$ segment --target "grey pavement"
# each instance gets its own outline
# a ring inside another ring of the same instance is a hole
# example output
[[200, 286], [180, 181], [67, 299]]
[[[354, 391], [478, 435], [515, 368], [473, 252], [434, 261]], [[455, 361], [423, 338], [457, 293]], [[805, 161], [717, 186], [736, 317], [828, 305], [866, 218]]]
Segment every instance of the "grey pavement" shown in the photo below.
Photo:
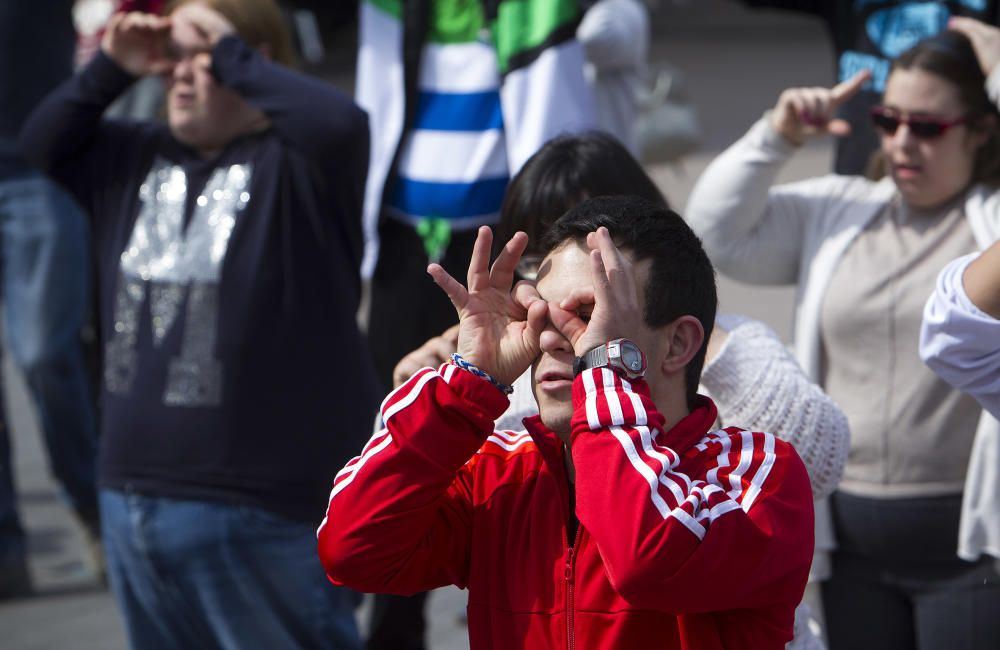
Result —
[[[700, 150], [684, 158], [680, 164], [652, 167], [651, 172], [672, 203], [681, 213], [696, 177], [717, 153], [741, 135], [776, 99], [781, 89], [793, 85], [830, 83], [833, 69], [827, 36], [817, 22], [774, 12], [750, 12], [724, 0], [706, 0], [699, 2], [661, 2], [655, 16], [653, 62], [670, 64], [684, 72], [687, 93], [699, 112], [705, 136]], [[15, 467], [22, 515], [29, 535], [32, 570], [39, 593], [31, 598], [0, 603], [0, 650], [117, 650], [126, 647], [124, 633], [110, 594], [98, 585], [84, 560], [82, 535], [64, 507], [47, 469], [34, 416], [19, 377], [7, 367], [7, 402], [15, 449]], [[760, 289], [720, 277], [721, 308], [742, 313], [767, 321], [787, 340], [790, 329], [792, 288]], [[435, 650], [454, 650], [467, 647], [466, 631], [460, 617], [464, 610], [464, 592], [448, 588], [431, 595], [429, 647]], [[823, 144], [807, 146], [782, 176], [786, 181], [816, 175], [829, 170], [830, 146]], [[351, 72], [343, 67], [334, 74], [335, 82], [349, 89]]]

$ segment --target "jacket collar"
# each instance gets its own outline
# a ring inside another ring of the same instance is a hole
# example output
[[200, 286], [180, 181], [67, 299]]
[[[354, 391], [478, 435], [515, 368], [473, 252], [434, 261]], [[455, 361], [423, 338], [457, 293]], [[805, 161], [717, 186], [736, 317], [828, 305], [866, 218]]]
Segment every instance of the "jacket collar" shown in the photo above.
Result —
[[536, 414], [523, 419], [523, 423], [547, 465], [556, 472], [561, 472], [563, 467], [563, 449], [565, 445], [559, 437], [542, 423], [540, 415]]
[[670, 429], [658, 437], [659, 444], [669, 447], [680, 455], [702, 440], [715, 424], [718, 415], [717, 408], [714, 403], [709, 397], [702, 395], [697, 395], [695, 399], [695, 406], [689, 413]]

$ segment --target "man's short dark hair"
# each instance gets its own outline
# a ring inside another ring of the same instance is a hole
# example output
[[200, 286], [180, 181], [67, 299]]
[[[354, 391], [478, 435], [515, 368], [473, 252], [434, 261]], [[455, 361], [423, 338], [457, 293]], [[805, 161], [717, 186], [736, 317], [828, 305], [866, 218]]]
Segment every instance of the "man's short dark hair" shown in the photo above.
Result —
[[652, 328], [664, 326], [684, 315], [691, 315], [699, 320], [705, 332], [705, 339], [700, 349], [688, 364], [685, 374], [688, 405], [693, 407], [717, 308], [717, 296], [714, 269], [697, 236], [679, 215], [664, 206], [636, 196], [607, 196], [589, 199], [569, 210], [553, 224], [544, 237], [542, 247], [547, 254], [568, 240], [584, 242], [587, 234], [602, 226], [606, 227], [619, 248], [630, 253], [635, 262], [651, 259], [649, 278], [645, 291], [644, 320]]

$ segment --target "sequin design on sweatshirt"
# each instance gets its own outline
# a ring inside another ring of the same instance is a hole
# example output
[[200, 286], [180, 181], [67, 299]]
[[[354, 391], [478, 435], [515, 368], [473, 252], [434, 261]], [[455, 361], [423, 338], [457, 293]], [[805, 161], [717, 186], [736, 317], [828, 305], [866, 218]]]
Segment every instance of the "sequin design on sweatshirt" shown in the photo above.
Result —
[[158, 159], [139, 189], [141, 207], [128, 244], [121, 256], [119, 280], [115, 304], [114, 332], [106, 348], [105, 386], [110, 393], [129, 395], [135, 379], [137, 366], [137, 345], [143, 305], [149, 303], [152, 345], [159, 347], [177, 322], [184, 305], [180, 353], [169, 360], [163, 398], [165, 404], [175, 406], [216, 406], [222, 401], [222, 366], [215, 356], [218, 321], [218, 287], [222, 266], [237, 217], [251, 198], [248, 190], [252, 173], [251, 165], [241, 164], [215, 169], [201, 194], [195, 199], [190, 224], [184, 229], [184, 211], [187, 195], [187, 176], [182, 168]]

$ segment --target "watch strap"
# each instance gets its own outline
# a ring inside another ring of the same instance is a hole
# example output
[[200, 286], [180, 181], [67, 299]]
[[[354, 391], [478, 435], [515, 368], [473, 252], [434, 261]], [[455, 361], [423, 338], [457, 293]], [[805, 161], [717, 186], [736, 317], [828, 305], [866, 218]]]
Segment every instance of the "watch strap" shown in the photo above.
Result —
[[592, 349], [574, 360], [574, 376], [580, 374], [583, 370], [600, 367], [607, 367], [609, 362], [606, 343], [605, 344]]

